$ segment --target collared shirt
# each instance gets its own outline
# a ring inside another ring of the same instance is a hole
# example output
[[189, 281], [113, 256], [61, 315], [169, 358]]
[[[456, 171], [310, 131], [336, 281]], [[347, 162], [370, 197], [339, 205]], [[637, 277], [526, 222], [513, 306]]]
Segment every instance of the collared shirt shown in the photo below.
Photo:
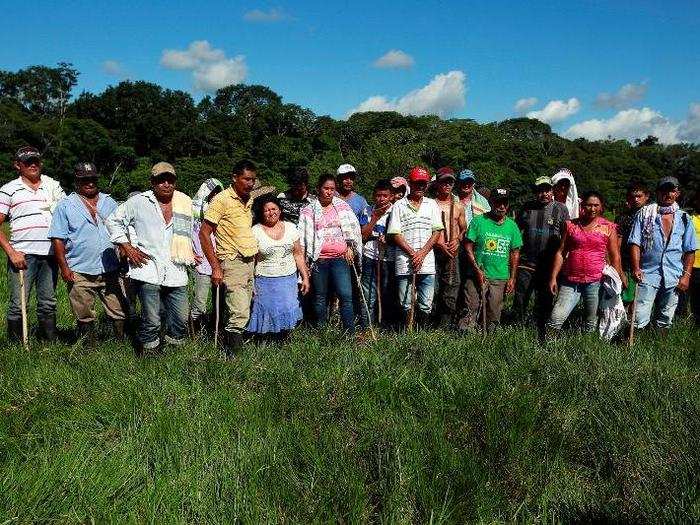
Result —
[[[107, 226], [110, 233], [111, 241], [116, 244], [129, 242], [149, 257], [143, 266], [137, 267], [130, 264], [128, 276], [134, 279], [151, 284], [170, 287], [177, 287], [186, 286], [188, 282], [188, 273], [185, 265], [173, 263], [171, 257], [171, 242], [173, 234], [173, 225], [172, 220], [166, 225], [159, 203], [152, 191], [146, 191], [130, 198], [119, 206], [116, 210], [107, 220]], [[130, 238], [130, 230], [136, 234], [136, 239]]]
[[[384, 244], [380, 247], [379, 238], [386, 235], [387, 225], [392, 207], [388, 207], [390, 208], [378, 219], [373, 228], [371, 235], [368, 240], [364, 242], [363, 251], [363, 256], [369, 259], [376, 260], [380, 258], [381, 253], [381, 261], [395, 261], [395, 246]], [[374, 207], [368, 207], [360, 218], [360, 226], [362, 227], [370, 223]], [[379, 252], [381, 247], [383, 251]]]
[[117, 208], [117, 203], [108, 195], [99, 193], [96, 209], [96, 219], [93, 218], [85, 203], [77, 193], [71, 193], [67, 198], [62, 200], [56, 207], [48, 234], [49, 238], [61, 239], [65, 242], [66, 254], [66, 260], [71, 270], [88, 275], [98, 275], [116, 270], [118, 266], [118, 260], [105, 221]]
[[[432, 198], [423, 197], [419, 206], [415, 209], [415, 204], [406, 197], [394, 203], [388, 220], [387, 231], [388, 235], [401, 234], [409, 246], [415, 250], [421, 249], [435, 232], [444, 230], [438, 205]], [[410, 275], [413, 270], [410, 258], [404, 251], [397, 247], [395, 253], [395, 266], [397, 275]], [[415, 273], [422, 274], [435, 274], [435, 259], [433, 249], [424, 258], [421, 266]]]
[[51, 224], [53, 212], [58, 202], [65, 197], [65, 193], [61, 187], [59, 182], [45, 175], [41, 175], [39, 187], [35, 190], [31, 188], [19, 177], [0, 187], [0, 213], [5, 215], [9, 220], [11, 232], [10, 243], [14, 249], [27, 254], [40, 255], [47, 255], [52, 252], [50, 240], [47, 235]]
[[538, 202], [527, 203], [518, 218], [517, 223], [522, 233], [523, 245], [520, 251], [520, 264], [531, 268], [535, 268], [542, 263], [544, 271], [548, 272], [559, 246], [566, 222], [569, 218], [568, 210], [564, 204], [554, 201], [545, 205]]
[[[653, 228], [653, 246], [651, 250], [647, 251], [642, 250], [641, 257], [641, 268], [644, 278], [644, 282], [652, 286], [669, 288], [676, 287], [683, 272], [682, 254], [695, 251], [697, 242], [694, 227], [689, 216], [683, 219], [684, 212], [678, 209], [674, 215], [673, 227], [667, 243], [663, 232], [661, 220], [662, 215], [658, 213]], [[643, 213], [638, 213], [635, 218], [629, 238], [628, 244], [642, 247]]]
[[220, 260], [233, 259], [239, 254], [246, 257], [254, 256], [258, 250], [257, 242], [252, 232], [252, 207], [253, 199], [249, 198], [245, 204], [240, 198], [233, 187], [229, 187], [220, 193], [213, 199], [205, 213], [204, 220], [216, 225], [215, 235], [217, 256]]
[[[693, 224], [695, 229], [696, 237], [696, 244], [700, 239], [700, 213], [692, 216]], [[696, 254], [693, 268], [700, 268], [700, 254]]]
[[295, 200], [290, 192], [280, 192], [277, 197], [282, 208], [283, 216], [284, 220], [291, 222], [296, 225], [299, 223], [300, 209], [309, 204], [310, 204], [316, 200], [315, 196], [309, 193], [305, 197], [300, 200]]

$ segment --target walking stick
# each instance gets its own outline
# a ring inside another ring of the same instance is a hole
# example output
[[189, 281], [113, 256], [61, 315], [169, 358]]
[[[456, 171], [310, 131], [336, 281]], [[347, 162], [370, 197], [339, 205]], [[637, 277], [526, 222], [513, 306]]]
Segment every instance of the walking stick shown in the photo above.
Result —
[[369, 309], [359, 277], [357, 270], [353, 262], [349, 263], [353, 270], [355, 277], [360, 293], [361, 299], [365, 308], [368, 318], [370, 332], [372, 337], [373, 341], [377, 342], [377, 338], [372, 324], [371, 313]]
[[378, 320], [378, 324], [381, 325], [382, 321], [382, 309], [381, 286], [381, 270], [382, 248], [381, 243], [377, 239], [378, 253], [378, 257], [376, 263], [376, 290], [377, 302]]
[[28, 351], [28, 327], [27, 310], [25, 290], [25, 279], [24, 270], [20, 268], [19, 272], [20, 284], [20, 290], [21, 296], [20, 300], [22, 321], [22, 335], [23, 345]]
[[629, 348], [632, 349], [634, 342], [634, 337], [636, 317], [636, 310], [638, 295], [639, 287], [639, 283], [635, 283], [635, 289], [633, 301], [632, 306], [631, 320], [629, 340]]
[[416, 273], [414, 268], [412, 275], [412, 283], [411, 300], [409, 313], [408, 318], [408, 331], [411, 332], [413, 331], [413, 325], [415, 313], [416, 299]]
[[215, 321], [214, 344], [215, 348], [218, 348], [219, 323], [220, 313], [220, 286], [218, 283], [215, 287], [216, 298], [215, 303]]
[[482, 283], [481, 290], [482, 314], [482, 320], [483, 334], [484, 338], [486, 337], [487, 327], [486, 301], [486, 282], [485, 280], [483, 285]]
[[[454, 237], [454, 197], [451, 196], [450, 208], [449, 217], [449, 235], [447, 239], [448, 243], [452, 241]], [[455, 258], [451, 258], [449, 266], [449, 270], [448, 283], [451, 286], [453, 283], [456, 263]]]

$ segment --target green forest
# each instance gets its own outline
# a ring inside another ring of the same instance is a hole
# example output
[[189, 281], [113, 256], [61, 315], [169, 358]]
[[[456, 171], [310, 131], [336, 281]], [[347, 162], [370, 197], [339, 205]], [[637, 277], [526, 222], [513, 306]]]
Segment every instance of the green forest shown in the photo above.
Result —
[[282, 189], [286, 170], [305, 164], [313, 176], [334, 171], [339, 164], [349, 162], [360, 172], [359, 190], [368, 194], [376, 179], [406, 174], [410, 167], [421, 163], [433, 170], [446, 165], [459, 169], [470, 168], [479, 176], [479, 186], [505, 186], [512, 190], [515, 203], [528, 199], [531, 183], [537, 175], [552, 175], [560, 166], [572, 169], [580, 190], [595, 189], [603, 193], [612, 209], [621, 205], [628, 181], [639, 178], [653, 185], [661, 176], [674, 175], [681, 181], [686, 202], [700, 187], [700, 146], [687, 144], [661, 145], [655, 137], [641, 137], [632, 144], [625, 140], [590, 141], [565, 139], [552, 132], [550, 126], [536, 120], [520, 118], [482, 124], [469, 119], [442, 119], [436, 116], [404, 116], [394, 112], [358, 113], [343, 121], [316, 115], [309, 109], [285, 101], [270, 88], [260, 85], [230, 85], [196, 102], [191, 94], [142, 81], [124, 81], [99, 93], [74, 93], [79, 73], [70, 63], [60, 63], [56, 67], [32, 66], [16, 71], [0, 71], [0, 176], [3, 182], [15, 176], [12, 167], [13, 154], [20, 145], [36, 145], [45, 153], [45, 173], [61, 180], [65, 188], [72, 188], [72, 168], [77, 161], [94, 161], [102, 175], [102, 188], [122, 200], [131, 189], [146, 188], [151, 164], [161, 160], [173, 162], [178, 172], [180, 189], [192, 195], [203, 179], [214, 176], [227, 179], [234, 162], [247, 157], [258, 163], [261, 179]]

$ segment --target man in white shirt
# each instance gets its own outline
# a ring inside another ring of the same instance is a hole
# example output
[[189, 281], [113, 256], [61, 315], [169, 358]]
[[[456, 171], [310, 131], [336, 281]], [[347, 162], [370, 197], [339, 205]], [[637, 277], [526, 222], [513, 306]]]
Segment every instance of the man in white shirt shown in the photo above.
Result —
[[[411, 170], [408, 180], [410, 188], [410, 194], [394, 204], [388, 223], [387, 233], [396, 247], [395, 267], [399, 294], [399, 302], [405, 315], [409, 312], [413, 306], [419, 324], [426, 321], [431, 311], [434, 293], [435, 279], [435, 258], [432, 250], [443, 229], [440, 211], [434, 200], [424, 196], [430, 177], [428, 170], [421, 167], [416, 167]], [[412, 305], [413, 288], [412, 283], [415, 274], [417, 304]]]
[[10, 290], [10, 298], [7, 314], [8, 338], [17, 341], [22, 338], [22, 327], [20, 269], [24, 272], [26, 302], [33, 287], [36, 291], [39, 339], [54, 341], [56, 336], [56, 306], [55, 291], [57, 280], [58, 268], [54, 259], [50, 240], [47, 236], [56, 204], [66, 196], [59, 182], [41, 173], [42, 163], [40, 152], [35, 147], [25, 146], [16, 151], [14, 166], [20, 177], [0, 187], [0, 224], [9, 219], [11, 234], [9, 241], [0, 229], [0, 245], [8, 257], [8, 279]]

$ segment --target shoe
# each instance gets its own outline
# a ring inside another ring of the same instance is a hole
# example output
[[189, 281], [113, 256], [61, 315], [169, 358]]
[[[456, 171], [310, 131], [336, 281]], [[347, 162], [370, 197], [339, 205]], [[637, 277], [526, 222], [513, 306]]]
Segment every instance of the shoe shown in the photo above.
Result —
[[22, 319], [17, 319], [13, 320], [7, 319], [7, 336], [10, 341], [17, 342], [21, 342], [23, 337]]
[[51, 314], [44, 317], [39, 317], [38, 322], [38, 330], [37, 335], [39, 340], [49, 342], [54, 342], [56, 339], [56, 318], [55, 314]]

